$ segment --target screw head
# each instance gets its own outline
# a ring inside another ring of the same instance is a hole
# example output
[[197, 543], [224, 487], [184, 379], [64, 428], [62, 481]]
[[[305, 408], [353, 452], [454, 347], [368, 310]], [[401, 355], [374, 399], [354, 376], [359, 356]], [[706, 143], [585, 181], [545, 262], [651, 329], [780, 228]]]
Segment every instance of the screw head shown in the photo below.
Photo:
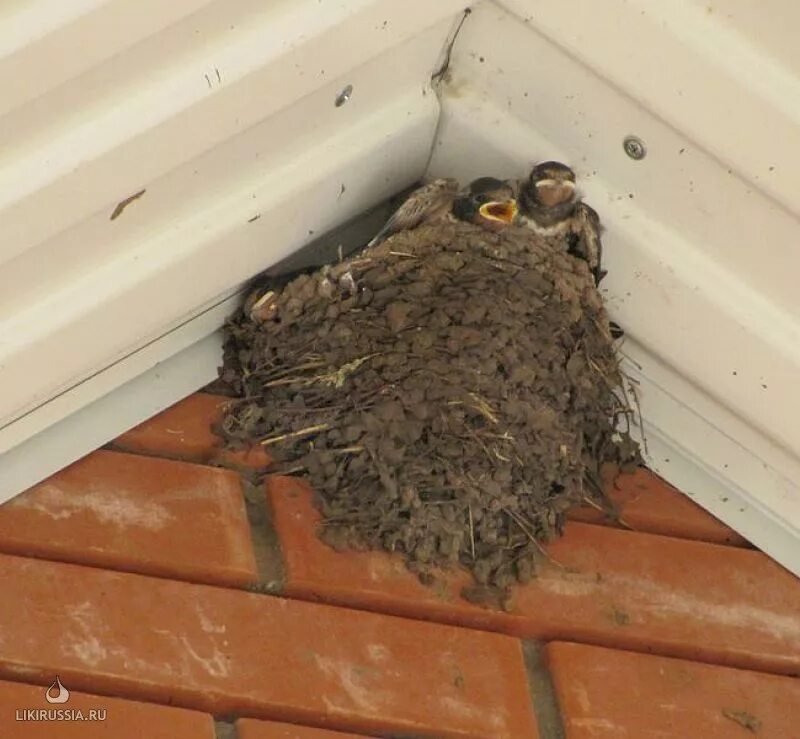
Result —
[[635, 160], [642, 160], [646, 155], [646, 147], [643, 141], [639, 138], [630, 134], [623, 140], [623, 146], [626, 153], [629, 157]]
[[335, 106], [340, 107], [350, 100], [353, 90], [353, 85], [348, 84], [346, 87], [341, 90], [335, 99]]

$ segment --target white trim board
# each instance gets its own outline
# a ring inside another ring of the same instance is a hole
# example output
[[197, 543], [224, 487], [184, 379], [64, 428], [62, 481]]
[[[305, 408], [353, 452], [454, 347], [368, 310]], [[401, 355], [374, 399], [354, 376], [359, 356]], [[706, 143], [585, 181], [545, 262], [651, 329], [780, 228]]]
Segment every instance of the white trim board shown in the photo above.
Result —
[[[623, 358], [622, 368], [631, 380], [635, 389], [627, 394], [634, 406], [638, 402], [641, 406], [643, 430], [636, 423], [632, 431], [639, 441], [646, 464], [655, 472], [795, 574], [800, 576], [800, 528], [797, 524], [800, 519], [800, 473], [795, 462], [770, 440], [755, 436], [744, 424], [710, 398], [689, 385], [672, 369], [662, 363], [633, 340], [625, 340], [622, 349]], [[742, 443], [741, 438], [748, 438], [749, 444]]]
[[[195, 339], [188, 346], [87, 404], [0, 456], [0, 504], [38, 483], [133, 427], [153, 416], [214, 379], [221, 359], [222, 339], [219, 330]], [[185, 327], [187, 332], [204, 334], [209, 326], [203, 318], [197, 318]], [[234, 306], [226, 300], [222, 315]]]

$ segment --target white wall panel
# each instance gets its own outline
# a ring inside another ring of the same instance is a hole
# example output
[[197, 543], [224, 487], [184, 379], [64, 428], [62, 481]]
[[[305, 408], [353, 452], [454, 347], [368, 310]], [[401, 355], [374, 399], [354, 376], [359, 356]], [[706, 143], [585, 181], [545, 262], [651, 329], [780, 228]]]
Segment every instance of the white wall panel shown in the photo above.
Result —
[[42, 0], [20, 0], [15, 3], [4, 2], [0, 10], [0, 87], [4, 91], [0, 103], [0, 116], [39, 97], [63, 83], [125, 51], [139, 41], [158, 32], [208, 4], [211, 0], [181, 0], [177, 3], [160, 0]]

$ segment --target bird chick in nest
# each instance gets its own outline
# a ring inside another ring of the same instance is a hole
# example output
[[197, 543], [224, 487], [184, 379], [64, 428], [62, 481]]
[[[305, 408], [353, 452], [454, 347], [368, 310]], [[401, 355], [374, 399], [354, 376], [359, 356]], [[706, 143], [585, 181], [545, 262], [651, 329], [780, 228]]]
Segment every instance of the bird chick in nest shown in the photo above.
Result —
[[601, 268], [602, 248], [600, 235], [601, 229], [599, 217], [595, 211], [580, 199], [576, 189], [576, 177], [572, 169], [560, 162], [548, 161], [536, 165], [526, 180], [519, 185], [518, 200], [519, 210], [528, 227], [541, 236], [565, 238], [570, 254], [587, 262], [594, 276], [597, 285], [607, 273]]
[[413, 192], [390, 218], [382, 229], [369, 243], [369, 247], [377, 245], [397, 232], [413, 229], [425, 223], [454, 219], [473, 223], [492, 230], [499, 230], [515, 221], [518, 213], [513, 187], [507, 182], [491, 177], [483, 177], [472, 181], [466, 188], [461, 189], [457, 180], [448, 178], [437, 179]]

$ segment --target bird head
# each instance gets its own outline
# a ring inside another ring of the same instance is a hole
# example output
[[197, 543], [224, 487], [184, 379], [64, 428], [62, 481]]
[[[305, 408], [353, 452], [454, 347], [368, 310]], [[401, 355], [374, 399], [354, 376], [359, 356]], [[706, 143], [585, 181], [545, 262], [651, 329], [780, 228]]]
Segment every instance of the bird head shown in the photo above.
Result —
[[518, 212], [514, 189], [510, 182], [491, 177], [481, 177], [471, 182], [463, 195], [454, 201], [452, 211], [454, 216], [460, 220], [482, 225], [494, 229], [498, 229], [514, 223], [517, 218]]
[[536, 165], [532, 170], [528, 178], [525, 189], [527, 196], [533, 200], [537, 205], [552, 208], [572, 202], [576, 198], [575, 185], [575, 173], [567, 166], [561, 163], [553, 161], [548, 161]]
[[461, 196], [455, 199], [452, 208], [453, 215], [460, 220], [483, 226], [492, 230], [498, 230], [514, 223], [517, 219], [518, 211], [513, 187], [509, 182], [491, 177], [482, 177], [472, 181]]
[[502, 180], [492, 177], [482, 177], [474, 180], [468, 185], [467, 190], [468, 196], [472, 197], [477, 203], [485, 203], [493, 200], [500, 201], [506, 199], [515, 197], [515, 189], [512, 183], [506, 180]]

